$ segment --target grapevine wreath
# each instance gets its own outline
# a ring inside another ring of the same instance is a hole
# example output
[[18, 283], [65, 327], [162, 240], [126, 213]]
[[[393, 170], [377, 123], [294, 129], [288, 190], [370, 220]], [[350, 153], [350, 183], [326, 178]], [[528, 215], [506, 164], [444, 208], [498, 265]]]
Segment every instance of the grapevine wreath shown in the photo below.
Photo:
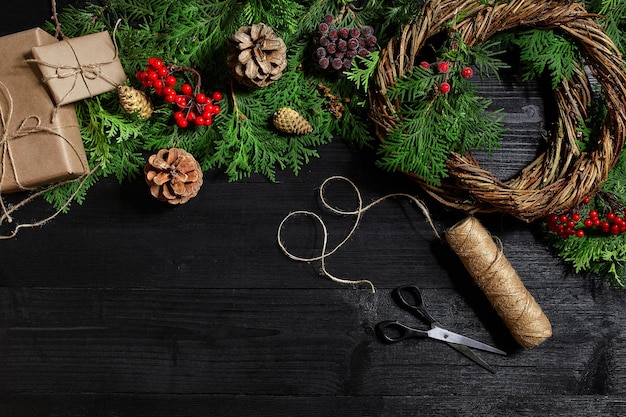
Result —
[[[440, 202], [468, 212], [502, 211], [528, 222], [542, 218], [551, 213], [571, 208], [599, 189], [616, 163], [624, 145], [626, 122], [624, 99], [626, 95], [626, 77], [623, 60], [619, 51], [592, 14], [585, 9], [584, 4], [555, 1], [530, 2], [523, 0], [487, 3], [473, 0], [431, 0], [424, 4], [422, 16], [405, 27], [400, 35], [393, 39], [381, 53], [372, 94], [370, 98], [371, 116], [376, 125], [376, 134], [383, 142], [395, 127], [402, 104], [386, 95], [390, 87], [414, 71], [429, 39], [442, 32], [458, 36], [457, 41], [470, 46], [486, 42], [497, 33], [516, 28], [559, 29], [576, 41], [589, 67], [601, 86], [606, 101], [607, 115], [593, 149], [582, 152], [577, 141], [580, 136], [581, 121], [587, 120], [592, 98], [590, 83], [582, 65], [577, 66], [572, 76], [563, 80], [554, 91], [558, 113], [558, 118], [550, 135], [548, 148], [541, 154], [516, 177], [507, 181], [499, 181], [493, 173], [481, 167], [470, 153], [450, 152], [447, 164], [448, 178], [435, 184], [418, 175], [411, 174]], [[448, 94], [444, 89], [436, 94]], [[442, 86], [450, 90], [448, 82]]]
[[[528, 222], [547, 217], [547, 242], [579, 272], [596, 272], [621, 287], [626, 273], [626, 219], [621, 214], [626, 206], [626, 159], [624, 148], [626, 80], [622, 58], [625, 44], [626, 4], [620, 0], [552, 1], [496, 0], [396, 0], [389, 2], [366, 0], [266, 0], [244, 1], [200, 0], [93, 0], [79, 7], [64, 7], [44, 29], [74, 39], [101, 32], [110, 34], [127, 80], [112, 91], [74, 102], [90, 170], [84, 178], [37, 190], [57, 211], [68, 212], [71, 201], [82, 203], [90, 187], [108, 175], [124, 181], [144, 176], [154, 196], [178, 206], [199, 191], [203, 170], [220, 169], [232, 182], [259, 173], [274, 181], [278, 169], [298, 172], [310, 159], [318, 156], [316, 148], [338, 137], [361, 147], [376, 143], [380, 168], [408, 173], [440, 202], [467, 212], [503, 212]], [[501, 181], [477, 163], [470, 151], [495, 149], [505, 136], [501, 112], [490, 110], [491, 101], [477, 93], [477, 77], [496, 75], [508, 65], [506, 54], [520, 56], [522, 74], [526, 79], [549, 78], [558, 112], [549, 134], [547, 148], [513, 180]], [[181, 164], [189, 168], [181, 177], [169, 175]], [[12, 208], [22, 207], [19, 194]], [[575, 233], [583, 238], [563, 239]]]

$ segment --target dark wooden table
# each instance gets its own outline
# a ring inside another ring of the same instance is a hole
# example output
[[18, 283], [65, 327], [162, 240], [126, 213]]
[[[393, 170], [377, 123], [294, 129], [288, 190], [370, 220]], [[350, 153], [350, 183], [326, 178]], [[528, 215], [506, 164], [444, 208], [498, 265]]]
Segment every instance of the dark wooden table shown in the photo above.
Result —
[[[553, 337], [530, 351], [518, 348], [483, 294], [475, 286], [454, 253], [436, 239], [420, 212], [405, 199], [388, 200], [365, 214], [355, 236], [327, 262], [330, 272], [345, 279], [372, 279], [378, 291], [339, 285], [320, 275], [319, 264], [291, 261], [280, 251], [276, 237], [278, 224], [292, 210], [310, 210], [323, 215], [329, 225], [331, 246], [341, 241], [351, 226], [352, 218], [334, 216], [320, 208], [316, 189], [330, 175], [346, 175], [358, 185], [367, 202], [395, 191], [420, 195], [429, 206], [441, 231], [463, 216], [423, 196], [417, 186], [403, 176], [376, 169], [371, 152], [356, 150], [338, 140], [320, 149], [320, 158], [310, 162], [298, 176], [280, 172], [275, 184], [258, 175], [231, 184], [220, 171], [208, 171], [199, 197], [178, 208], [166, 207], [151, 198], [141, 180], [120, 185], [113, 178], [97, 184], [84, 203], [40, 229], [22, 231], [14, 240], [0, 242], [0, 416], [169, 416], [626, 416], [626, 319], [623, 294], [596, 279], [571, 274], [543, 243], [540, 224], [527, 225], [503, 215], [479, 216], [491, 233], [501, 238], [506, 255], [553, 324]], [[497, 346], [510, 353], [505, 357], [481, 354], [497, 371], [492, 375], [443, 344], [428, 340], [390, 345], [379, 342], [373, 327], [382, 319], [411, 319], [394, 305], [388, 294], [393, 287], [411, 283], [421, 287], [432, 313], [450, 329]], [[539, 145], [544, 106], [537, 85], [518, 83], [513, 77], [502, 84], [484, 86], [498, 107], [506, 109], [509, 132], [502, 149], [488, 163], [504, 177], [527, 164]], [[3, 34], [42, 25], [49, 15], [47, 0], [4, 3], [0, 27]], [[300, 221], [290, 225], [285, 242], [301, 252], [321, 242], [312, 222]], [[331, 198], [343, 208], [356, 206], [352, 192], [333, 192]], [[34, 218], [48, 213], [48, 205], [39, 201], [23, 213]]]

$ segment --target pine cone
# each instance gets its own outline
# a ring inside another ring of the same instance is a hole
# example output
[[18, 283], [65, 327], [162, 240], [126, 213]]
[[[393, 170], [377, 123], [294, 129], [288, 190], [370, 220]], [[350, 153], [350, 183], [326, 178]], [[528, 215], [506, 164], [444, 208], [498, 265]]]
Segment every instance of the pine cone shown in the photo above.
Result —
[[271, 28], [263, 23], [242, 27], [228, 39], [229, 48], [227, 62], [231, 74], [239, 83], [252, 87], [265, 87], [280, 78], [287, 65], [286, 54], [286, 46], [283, 40], [275, 34]]
[[130, 86], [122, 85], [118, 87], [118, 94], [120, 102], [125, 111], [131, 114], [138, 112], [138, 117], [146, 119], [151, 117], [153, 110], [153, 105], [149, 97], [145, 93]]
[[281, 131], [286, 133], [302, 135], [312, 132], [313, 128], [311, 124], [299, 113], [295, 110], [287, 107], [285, 107], [278, 110], [273, 116], [273, 122], [276, 128]]
[[190, 199], [196, 196], [203, 182], [203, 174], [200, 165], [191, 154], [182, 149], [176, 148], [162, 149], [150, 156], [147, 164], [144, 168], [145, 178], [147, 183], [150, 187], [150, 192], [157, 200], [173, 204], [184, 204]]

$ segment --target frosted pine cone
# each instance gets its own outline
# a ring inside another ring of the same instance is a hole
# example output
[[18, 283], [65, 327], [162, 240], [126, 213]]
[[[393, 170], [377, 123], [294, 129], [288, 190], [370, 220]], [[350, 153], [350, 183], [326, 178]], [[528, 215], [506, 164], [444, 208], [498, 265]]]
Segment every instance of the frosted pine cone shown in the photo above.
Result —
[[285, 107], [278, 110], [273, 116], [273, 122], [276, 128], [281, 131], [286, 133], [302, 135], [312, 132], [313, 128], [311, 124], [299, 113], [295, 110], [288, 107]]
[[153, 110], [153, 105], [150, 99], [145, 93], [130, 86], [122, 85], [118, 87], [118, 94], [120, 102], [125, 111], [131, 114], [138, 112], [137, 117], [146, 119], [151, 117]]
[[150, 156], [147, 164], [144, 168], [145, 178], [147, 183], [150, 187], [150, 192], [157, 200], [173, 204], [184, 204], [190, 199], [196, 196], [203, 182], [203, 174], [200, 165], [191, 154], [182, 149], [176, 148], [162, 149]]
[[228, 39], [228, 50], [227, 63], [231, 74], [239, 83], [252, 87], [263, 87], [280, 78], [287, 65], [285, 42], [273, 32], [272, 28], [262, 23], [242, 27]]

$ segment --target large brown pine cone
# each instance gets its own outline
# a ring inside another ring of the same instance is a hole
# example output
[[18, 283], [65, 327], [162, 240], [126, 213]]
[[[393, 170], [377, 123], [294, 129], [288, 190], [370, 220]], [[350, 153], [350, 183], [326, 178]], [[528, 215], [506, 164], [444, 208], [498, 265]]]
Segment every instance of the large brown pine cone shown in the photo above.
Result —
[[182, 149], [176, 148], [162, 149], [149, 157], [148, 162], [144, 168], [145, 177], [146, 181], [150, 188], [150, 192], [157, 200], [173, 204], [184, 204], [190, 199], [196, 196], [203, 182], [203, 174], [200, 165], [191, 154]]
[[280, 78], [287, 65], [285, 42], [273, 32], [272, 28], [262, 23], [242, 27], [227, 40], [229, 48], [227, 62], [231, 74], [239, 83], [252, 87], [263, 87]]

